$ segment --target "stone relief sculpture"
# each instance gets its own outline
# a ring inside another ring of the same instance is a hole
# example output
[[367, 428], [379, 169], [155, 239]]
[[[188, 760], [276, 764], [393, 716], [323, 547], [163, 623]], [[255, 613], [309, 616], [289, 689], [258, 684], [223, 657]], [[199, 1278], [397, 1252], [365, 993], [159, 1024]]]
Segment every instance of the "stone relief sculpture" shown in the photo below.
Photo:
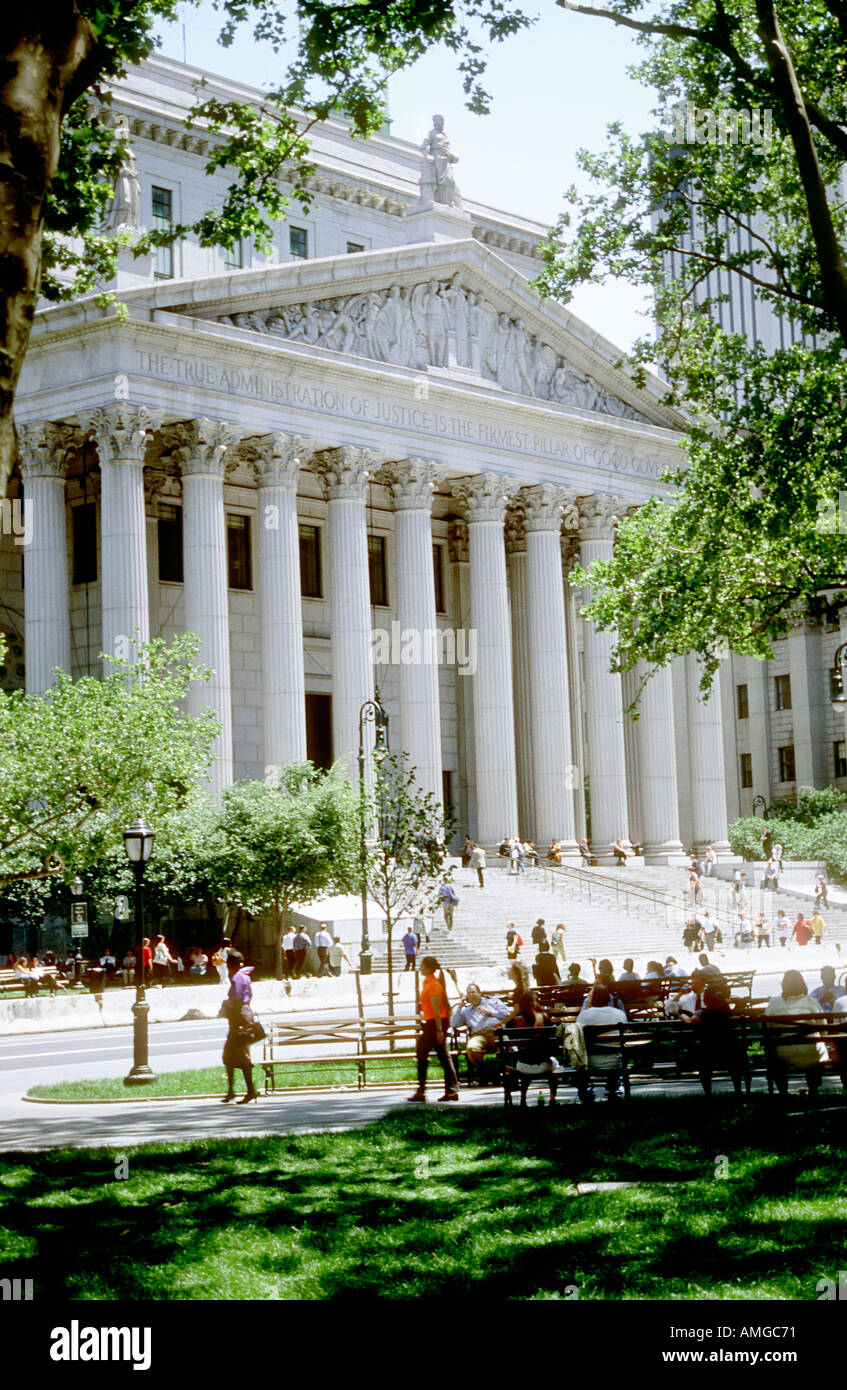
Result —
[[428, 367], [465, 369], [514, 393], [632, 420], [647, 419], [601, 385], [565, 362], [550, 346], [528, 331], [523, 319], [500, 312], [480, 293], [464, 288], [457, 273], [444, 283], [432, 280], [407, 288], [394, 283], [385, 289], [307, 303], [223, 316], [220, 321], [272, 336], [418, 370]]
[[434, 115], [432, 128], [422, 143], [422, 165], [420, 179], [420, 199], [422, 203], [438, 203], [460, 208], [463, 204], [451, 169], [459, 160], [452, 150], [444, 131], [444, 118], [440, 115]]
[[[125, 231], [136, 232], [140, 230], [139, 214], [140, 184], [136, 166], [135, 156], [131, 146], [127, 144], [127, 153], [117, 176], [113, 197], [105, 218], [105, 230], [116, 232]], [[129, 127], [125, 118], [121, 118], [115, 128], [117, 134], [127, 141], [129, 137]]]

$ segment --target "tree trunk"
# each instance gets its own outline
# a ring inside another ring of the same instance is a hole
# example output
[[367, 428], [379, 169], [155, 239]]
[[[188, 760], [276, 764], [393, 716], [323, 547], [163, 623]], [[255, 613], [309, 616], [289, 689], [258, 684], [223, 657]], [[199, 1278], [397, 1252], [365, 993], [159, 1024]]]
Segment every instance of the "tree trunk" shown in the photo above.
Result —
[[283, 957], [283, 949], [282, 945], [284, 933], [284, 923], [287, 913], [283, 913], [278, 899], [274, 903], [274, 908], [276, 923], [275, 952], [275, 977], [278, 981], [284, 978]]
[[[387, 917], [388, 928], [387, 937], [388, 996], [388, 1014], [390, 1027], [393, 1031], [394, 1019], [393, 972], [392, 936], [393, 928], [393, 921], [389, 911]], [[395, 1051], [395, 1042], [392, 1030], [389, 1035], [389, 1051]]]
[[97, 75], [97, 47], [92, 29], [72, 3], [47, 3], [5, 8], [3, 19], [4, 49], [0, 74], [0, 495], [4, 495], [17, 450], [13, 418], [14, 399], [29, 338], [39, 291], [45, 198], [57, 170], [60, 152], [61, 122], [74, 100]]
[[811, 229], [819, 261], [824, 299], [837, 323], [842, 338], [847, 345], [847, 270], [832, 219], [826, 188], [821, 173], [804, 98], [791, 57], [782, 34], [772, 0], [755, 0], [759, 22], [758, 29], [776, 92], [782, 104], [804, 191]]

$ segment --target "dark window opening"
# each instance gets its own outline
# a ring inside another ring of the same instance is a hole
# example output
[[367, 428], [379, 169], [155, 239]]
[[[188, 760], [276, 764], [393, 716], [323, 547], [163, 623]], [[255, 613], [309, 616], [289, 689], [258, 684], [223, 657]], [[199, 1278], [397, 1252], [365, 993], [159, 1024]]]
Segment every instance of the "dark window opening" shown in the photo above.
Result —
[[300, 523], [299, 531], [301, 596], [311, 598], [323, 598], [322, 585], [320, 527], [310, 524]]
[[308, 234], [307, 230], [302, 228], [291, 226], [289, 229], [289, 246], [291, 259], [304, 259], [308, 258]]
[[[173, 203], [171, 190], [154, 186], [152, 190], [152, 222], [154, 231], [169, 231], [173, 222]], [[172, 278], [174, 273], [174, 264], [173, 245], [155, 247], [154, 278]]]
[[78, 584], [97, 582], [97, 541], [96, 504], [92, 502], [72, 507], [73, 583]]
[[435, 591], [435, 609], [438, 614], [446, 613], [444, 582], [443, 545], [433, 544], [434, 583]]
[[184, 583], [183, 561], [183, 545], [182, 506], [161, 503], [157, 522], [159, 577], [160, 582]]
[[836, 778], [843, 778], [847, 777], [847, 740], [835, 741], [833, 746], [834, 758], [834, 774]]
[[749, 718], [748, 688], [747, 684], [740, 684], [736, 686], [737, 700], [737, 717], [739, 720]]
[[784, 710], [791, 710], [792, 708], [790, 675], [779, 675], [775, 677], [775, 706], [777, 711]]
[[793, 745], [778, 748], [779, 766], [779, 778], [780, 782], [795, 782], [795, 751]]
[[307, 692], [305, 696], [306, 708], [306, 731], [307, 757], [317, 768], [330, 769], [333, 761], [332, 721], [332, 695]]
[[386, 558], [386, 541], [384, 536], [368, 536], [369, 577], [370, 581], [370, 597], [371, 605], [375, 607], [388, 607], [387, 565]]
[[365, 248], [363, 244], [355, 243], [357, 242], [347, 241], [346, 246], [346, 250], [347, 254], [354, 254], [364, 252]]
[[250, 518], [244, 515], [227, 513], [228, 578], [229, 588], [240, 590], [248, 590], [252, 589], [250, 542]]

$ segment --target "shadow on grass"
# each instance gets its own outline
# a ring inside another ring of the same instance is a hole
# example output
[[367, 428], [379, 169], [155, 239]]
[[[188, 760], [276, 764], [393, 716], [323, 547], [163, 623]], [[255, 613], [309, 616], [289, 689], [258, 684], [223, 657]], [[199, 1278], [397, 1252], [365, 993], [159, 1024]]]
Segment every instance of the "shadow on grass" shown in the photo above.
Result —
[[[516, 1111], [474, 1110], [396, 1112], [362, 1129], [342, 1133], [145, 1146], [127, 1151], [129, 1177], [115, 1178], [115, 1158], [101, 1150], [6, 1156], [0, 1186], [0, 1276], [33, 1277], [40, 1298], [204, 1298], [561, 1297], [575, 1284], [581, 1298], [746, 1297], [814, 1298], [816, 1281], [842, 1264], [847, 1182], [843, 1172], [847, 1112], [838, 1097], [811, 1106], [792, 1100], [790, 1120], [783, 1105], [763, 1096], [741, 1106], [723, 1097], [714, 1101], [643, 1099], [631, 1107]], [[577, 1194], [579, 1181], [634, 1182], [633, 1188]]]

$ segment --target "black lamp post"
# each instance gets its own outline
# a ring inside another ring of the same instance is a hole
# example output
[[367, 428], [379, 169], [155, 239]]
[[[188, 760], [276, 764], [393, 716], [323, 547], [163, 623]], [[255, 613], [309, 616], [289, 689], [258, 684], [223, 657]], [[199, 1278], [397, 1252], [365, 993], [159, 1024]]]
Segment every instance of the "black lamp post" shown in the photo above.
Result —
[[833, 708], [842, 714], [847, 713], [847, 692], [845, 692], [845, 670], [847, 666], [847, 642], [840, 644], [834, 655], [831, 676], [831, 692], [830, 697]]
[[377, 698], [364, 702], [359, 711], [359, 734], [358, 759], [360, 802], [360, 848], [362, 936], [360, 955], [360, 975], [370, 974], [372, 963], [368, 925], [367, 892], [367, 835], [365, 791], [365, 749], [364, 732], [366, 723], [374, 723], [376, 747], [387, 747], [387, 740], [389, 716], [379, 701], [377, 691]]
[[136, 1000], [132, 1007], [134, 1022], [134, 1051], [133, 1066], [124, 1080], [124, 1085], [141, 1085], [155, 1081], [155, 1076], [148, 1064], [148, 1024], [149, 1006], [146, 999], [146, 966], [143, 939], [142, 883], [143, 875], [153, 849], [154, 834], [140, 818], [124, 832], [124, 847], [135, 877], [135, 923], [141, 957], [141, 977], [136, 992]]

